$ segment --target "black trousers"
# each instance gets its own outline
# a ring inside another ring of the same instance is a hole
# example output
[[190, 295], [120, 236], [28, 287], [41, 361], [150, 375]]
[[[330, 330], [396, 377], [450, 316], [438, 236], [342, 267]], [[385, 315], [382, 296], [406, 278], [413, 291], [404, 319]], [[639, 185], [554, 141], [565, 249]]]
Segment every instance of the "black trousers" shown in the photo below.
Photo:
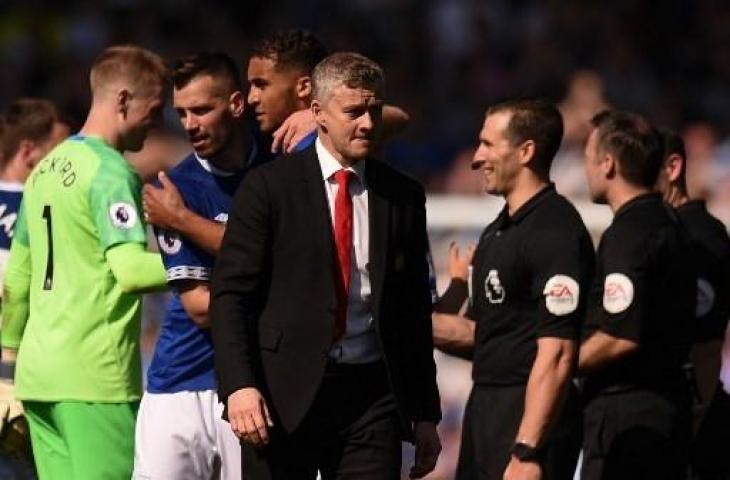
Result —
[[689, 399], [679, 395], [673, 398], [642, 389], [624, 392], [598, 395], [586, 405], [584, 419], [584, 444], [581, 480], [683, 480], [687, 478], [688, 448], [691, 431], [689, 407]]
[[723, 384], [719, 384], [698, 431], [691, 445], [690, 454], [691, 467], [694, 477], [699, 480], [730, 480], [730, 458], [728, 458], [730, 451], [730, 395], [723, 390]]
[[396, 480], [400, 479], [401, 459], [401, 431], [395, 402], [387, 382], [387, 375], [382, 362], [365, 365], [331, 365], [327, 370], [321, 386], [309, 411], [300, 425], [294, 432], [288, 433], [275, 426], [271, 431], [270, 444], [259, 451], [247, 444], [243, 445], [242, 458], [243, 480], [314, 480], [319, 469], [323, 480]]
[[[461, 446], [456, 477], [457, 480], [502, 480], [504, 472], [510, 460], [510, 450], [515, 441], [524, 410], [525, 386], [494, 387], [474, 385], [466, 407], [463, 423]], [[572, 479], [575, 471], [581, 443], [581, 414], [577, 393], [571, 384], [560, 414], [545, 444], [546, 449], [541, 463], [544, 480], [557, 480]]]

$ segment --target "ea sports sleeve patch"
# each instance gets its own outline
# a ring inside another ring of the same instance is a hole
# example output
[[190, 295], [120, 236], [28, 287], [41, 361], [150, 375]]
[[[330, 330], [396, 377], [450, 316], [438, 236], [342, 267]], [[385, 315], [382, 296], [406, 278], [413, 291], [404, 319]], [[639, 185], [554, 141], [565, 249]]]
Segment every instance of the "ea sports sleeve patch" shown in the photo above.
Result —
[[553, 276], [546, 282], [544, 290], [546, 309], [552, 314], [558, 316], [567, 315], [574, 312], [578, 308], [579, 302], [580, 288], [578, 282], [568, 275], [563, 275], [559, 274]]
[[612, 273], [606, 276], [604, 283], [603, 302], [603, 306], [606, 311], [611, 314], [618, 314], [627, 310], [633, 302], [634, 296], [634, 284], [628, 276], [621, 273]]

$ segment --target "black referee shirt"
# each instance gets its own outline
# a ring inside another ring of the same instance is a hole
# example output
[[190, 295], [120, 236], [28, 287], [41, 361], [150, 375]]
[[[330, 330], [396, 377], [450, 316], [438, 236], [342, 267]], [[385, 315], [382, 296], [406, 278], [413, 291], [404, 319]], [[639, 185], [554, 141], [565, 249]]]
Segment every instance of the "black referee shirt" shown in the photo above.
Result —
[[475, 383], [485, 385], [517, 385], [526, 383], [536, 356], [538, 337], [577, 338], [585, 306], [585, 294], [588, 290], [594, 263], [594, 252], [588, 233], [576, 209], [550, 185], [531, 198], [510, 217], [507, 206], [482, 234], [473, 259], [473, 300], [467, 315], [477, 322], [473, 363], [473, 378]]
[[640, 348], [636, 351], [585, 379], [586, 392], [590, 395], [607, 391], [619, 391], [641, 388], [663, 393], [681, 392], [685, 385], [681, 367], [686, 361], [693, 336], [696, 296], [696, 274], [693, 268], [690, 241], [675, 211], [663, 202], [659, 194], [652, 193], [639, 196], [626, 203], [616, 212], [613, 222], [603, 235], [599, 244], [594, 284], [589, 300], [585, 337], [598, 329], [612, 336], [637, 342]]
[[698, 275], [696, 315], [697, 321], [694, 341], [699, 342], [711, 340], [723, 340], [730, 315], [730, 239], [724, 224], [710, 214], [707, 210], [704, 201], [695, 200], [686, 203], [677, 209], [680, 219], [687, 230], [694, 246], [694, 263]]

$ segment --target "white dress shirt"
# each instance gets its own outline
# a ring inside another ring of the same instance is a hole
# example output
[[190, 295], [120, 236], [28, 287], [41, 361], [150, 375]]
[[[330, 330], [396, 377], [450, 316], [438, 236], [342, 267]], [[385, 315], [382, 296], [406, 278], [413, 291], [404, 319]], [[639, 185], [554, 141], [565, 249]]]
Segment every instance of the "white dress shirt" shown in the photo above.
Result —
[[[354, 172], [355, 178], [348, 184], [353, 206], [353, 247], [351, 253], [351, 274], [347, 313], [346, 331], [342, 340], [335, 344], [330, 352], [330, 357], [339, 362], [357, 364], [376, 361], [382, 356], [375, 329], [371, 306], [371, 287], [368, 269], [369, 255], [369, 231], [368, 192], [364, 177], [365, 161], [360, 161], [346, 169]], [[335, 217], [335, 201], [338, 189], [334, 173], [344, 168], [324, 146], [318, 137], [315, 146], [321, 169], [329, 207], [331, 223]]]

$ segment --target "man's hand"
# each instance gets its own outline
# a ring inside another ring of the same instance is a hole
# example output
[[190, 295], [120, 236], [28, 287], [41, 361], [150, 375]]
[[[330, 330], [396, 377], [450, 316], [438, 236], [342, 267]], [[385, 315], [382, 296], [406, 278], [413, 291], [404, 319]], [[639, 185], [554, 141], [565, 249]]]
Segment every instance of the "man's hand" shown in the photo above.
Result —
[[9, 379], [0, 379], [0, 436], [4, 433], [5, 429], [9, 427], [17, 419], [23, 416], [24, 413], [21, 402], [16, 399], [14, 393], [14, 384]]
[[158, 172], [158, 178], [163, 188], [159, 188], [149, 184], [145, 185], [143, 189], [143, 206], [146, 221], [158, 227], [169, 230], [177, 231], [181, 222], [182, 214], [186, 209], [184, 202], [176, 186], [172, 183], [164, 172]]
[[472, 261], [476, 246], [472, 244], [468, 246], [463, 256], [460, 253], [459, 245], [454, 242], [452, 242], [449, 247], [448, 257], [448, 269], [450, 278], [458, 278], [468, 282], [469, 272], [469, 268], [472, 262]]
[[442, 448], [435, 423], [431, 422], [423, 421], [421, 422], [416, 422], [414, 426], [415, 442], [415, 463], [410, 472], [409, 478], [422, 478], [434, 469]]
[[524, 462], [512, 456], [503, 476], [503, 480], [540, 480], [542, 477], [542, 471], [538, 462]]
[[315, 130], [317, 126], [312, 113], [310, 109], [304, 109], [293, 112], [273, 134], [272, 153], [277, 153], [280, 151], [283, 153], [291, 153], [299, 142], [306, 136]]
[[24, 412], [21, 402], [15, 398], [14, 388], [13, 373], [17, 353], [16, 349], [3, 348], [0, 366], [0, 451], [20, 456], [27, 455], [30, 451], [30, 438], [27, 423], [24, 417]]
[[253, 387], [248, 387], [236, 391], [228, 397], [227, 402], [229, 422], [235, 435], [244, 441], [256, 447], [261, 447], [269, 443], [269, 435], [268, 428], [274, 427], [265, 401], [259, 390]]

